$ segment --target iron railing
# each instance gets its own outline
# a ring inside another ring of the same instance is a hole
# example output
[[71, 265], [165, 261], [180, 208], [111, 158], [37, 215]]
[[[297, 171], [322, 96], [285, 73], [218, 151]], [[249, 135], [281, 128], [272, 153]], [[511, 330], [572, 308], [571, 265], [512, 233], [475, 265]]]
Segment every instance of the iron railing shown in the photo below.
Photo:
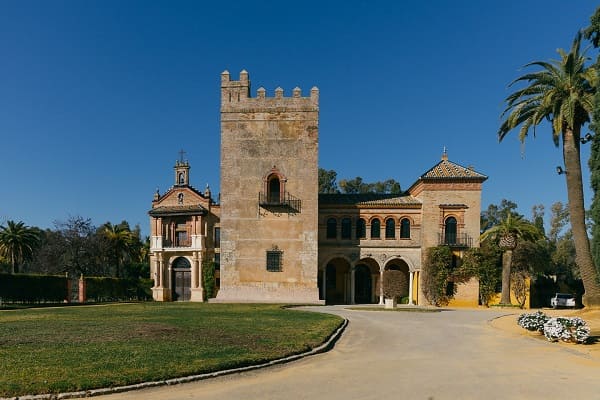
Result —
[[469, 248], [473, 246], [473, 240], [471, 236], [465, 233], [438, 233], [438, 245], [447, 245], [451, 247], [469, 247]]
[[301, 213], [301, 203], [302, 203], [300, 199], [286, 192], [279, 194], [279, 196], [271, 194], [267, 194], [259, 191], [259, 205], [262, 207], [271, 211], [283, 211]]

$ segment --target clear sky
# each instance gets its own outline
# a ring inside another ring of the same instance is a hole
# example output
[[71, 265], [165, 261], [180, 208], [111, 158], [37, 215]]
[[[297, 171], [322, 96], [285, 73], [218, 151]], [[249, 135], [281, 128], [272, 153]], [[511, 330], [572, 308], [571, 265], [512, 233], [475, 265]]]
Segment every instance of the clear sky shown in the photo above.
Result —
[[[562, 164], [562, 151], [553, 146], [549, 127], [545, 126], [522, 149], [515, 131], [499, 145], [497, 135], [504, 98], [510, 93], [506, 84], [524, 72], [520, 67], [530, 61], [557, 58], [556, 48], [569, 48], [577, 31], [588, 24], [597, 4], [585, 0], [357, 1], [59, 1], [4, 0], [0, 4], [0, 223], [10, 218], [47, 229], [55, 221], [78, 215], [91, 219], [95, 225], [126, 220], [148, 232], [148, 211], [157, 186], [163, 193], [173, 182], [173, 165], [182, 147], [191, 165], [191, 184], [202, 191], [208, 182], [215, 195], [219, 190], [219, 127], [220, 73], [227, 68], [235, 80], [245, 68], [252, 82], [252, 96], [261, 85], [270, 97], [279, 85], [288, 97], [296, 85], [307, 95], [313, 85], [320, 88], [320, 167], [337, 170], [339, 179], [360, 176], [367, 181], [395, 178], [405, 190], [438, 161], [445, 146], [450, 160], [489, 175], [482, 194], [482, 208], [506, 198], [518, 203], [520, 212], [528, 216], [532, 205], [542, 203], [548, 210], [553, 202], [566, 200], [565, 178], [556, 174], [555, 167]], [[589, 145], [582, 152], [587, 205], [591, 198], [587, 168]], [[596, 58], [596, 49], [587, 53]]]

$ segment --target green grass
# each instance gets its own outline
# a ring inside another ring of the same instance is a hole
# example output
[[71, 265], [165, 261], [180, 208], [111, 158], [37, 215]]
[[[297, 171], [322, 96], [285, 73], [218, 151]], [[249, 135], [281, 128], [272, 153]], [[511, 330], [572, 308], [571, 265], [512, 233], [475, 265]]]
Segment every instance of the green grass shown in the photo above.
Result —
[[341, 318], [331, 315], [283, 309], [277, 305], [177, 303], [140, 303], [99, 306], [32, 309], [0, 311], [0, 397], [85, 390], [94, 388], [124, 385], [215, 371], [240, 366], [244, 366], [299, 353], [318, 346], [341, 324]]

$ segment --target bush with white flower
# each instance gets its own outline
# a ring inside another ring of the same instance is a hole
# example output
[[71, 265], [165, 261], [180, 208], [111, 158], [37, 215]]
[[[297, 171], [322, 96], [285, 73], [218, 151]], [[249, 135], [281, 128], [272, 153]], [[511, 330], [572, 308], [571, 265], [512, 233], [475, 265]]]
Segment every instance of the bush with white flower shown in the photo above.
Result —
[[578, 317], [558, 317], [554, 318], [550, 318], [544, 325], [544, 330], [543, 328], [544, 336], [551, 342], [560, 341], [575, 343], [583, 343], [590, 337], [590, 329], [584, 320]]
[[517, 320], [518, 325], [527, 330], [532, 331], [536, 331], [542, 333], [544, 332], [544, 325], [549, 319], [549, 317], [541, 311], [538, 311], [534, 313], [526, 313], [519, 316]]

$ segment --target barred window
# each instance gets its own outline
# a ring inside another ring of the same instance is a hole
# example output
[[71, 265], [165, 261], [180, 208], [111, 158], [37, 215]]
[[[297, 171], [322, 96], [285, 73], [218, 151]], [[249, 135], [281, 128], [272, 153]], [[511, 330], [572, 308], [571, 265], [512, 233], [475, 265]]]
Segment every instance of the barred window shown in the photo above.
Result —
[[278, 272], [282, 271], [282, 256], [283, 252], [279, 250], [268, 250], [266, 253], [266, 267], [267, 271], [274, 272]]

